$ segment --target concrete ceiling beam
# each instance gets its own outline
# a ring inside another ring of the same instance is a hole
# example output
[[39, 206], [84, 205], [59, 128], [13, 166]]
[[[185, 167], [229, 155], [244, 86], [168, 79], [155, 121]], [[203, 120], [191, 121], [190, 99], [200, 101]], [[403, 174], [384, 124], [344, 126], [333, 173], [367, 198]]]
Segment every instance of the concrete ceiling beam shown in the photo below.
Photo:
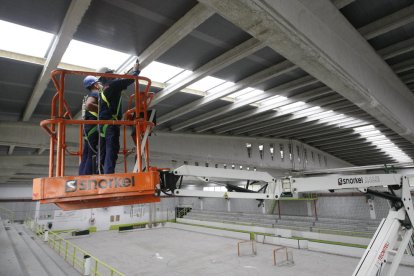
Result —
[[394, 13], [384, 17], [380, 19], [358, 29], [359, 32], [368, 40], [372, 39], [379, 36], [398, 28], [411, 23], [414, 22], [414, 5], [411, 5]]
[[46, 60], [41, 73], [37, 81], [23, 115], [22, 121], [28, 121], [31, 117], [46, 89], [51, 79], [50, 76], [50, 72], [56, 69], [60, 62], [81, 21], [91, 2], [91, 0], [72, 0], [61, 26], [59, 32], [55, 38], [48, 53]]
[[12, 155], [14, 151], [15, 147], [15, 145], [10, 145], [8, 151], [7, 155], [8, 153], [8, 155]]
[[339, 9], [341, 9], [346, 6], [347, 6], [352, 3], [356, 1], [357, 0], [334, 0], [332, 1], [335, 6]]
[[227, 89], [206, 96], [202, 98], [185, 105], [179, 108], [164, 115], [157, 119], [157, 124], [160, 125], [178, 117], [200, 108], [215, 101], [234, 93], [248, 87], [253, 87], [258, 84], [274, 77], [279, 76], [283, 74], [291, 71], [298, 68], [289, 61], [284, 61], [254, 74], [238, 82], [233, 86]]
[[402, 62], [395, 64], [391, 66], [395, 73], [400, 74], [414, 69], [414, 58], [412, 58], [407, 60], [406, 60]]
[[[314, 89], [300, 94], [290, 97], [283, 101], [276, 103], [271, 104], [263, 103], [258, 107], [254, 109], [239, 113], [235, 115], [226, 117], [222, 119], [216, 120], [214, 122], [206, 124], [201, 127], [196, 128], [195, 131], [199, 133], [207, 131], [214, 128], [252, 117], [271, 110], [279, 109], [284, 106], [300, 101], [308, 102], [312, 101], [312, 96], [321, 96], [325, 94], [328, 94], [332, 91], [325, 87]], [[311, 81], [307, 82], [300, 82], [305, 86], [307, 86], [304, 84], [308, 83], [308, 85], [313, 84]], [[270, 93], [274, 90], [277, 94], [276, 90], [271, 89], [264, 92], [266, 93]], [[292, 90], [295, 89], [290, 81]], [[263, 99], [271, 98], [268, 96]], [[230, 109], [231, 111], [235, 109]], [[223, 115], [223, 113], [219, 115]], [[284, 91], [287, 92], [287, 90]]]
[[414, 111], [412, 107], [414, 103], [414, 96], [389, 67], [378, 55], [361, 35], [349, 23], [332, 3], [326, 0], [309, 1], [305, 0], [278, 1], [264, 0], [241, 0], [237, 1], [225, 0], [200, 0], [199, 2], [209, 6], [222, 16], [254, 37], [265, 32], [267, 45], [318, 79], [332, 89], [351, 101], [408, 140], [414, 143]]
[[410, 73], [412, 74], [408, 74], [401, 76], [402, 81], [407, 84], [414, 82], [414, 73]]
[[[251, 135], [256, 135], [260, 136], [267, 135], [285, 135], [296, 134], [295, 130], [304, 131], [308, 129], [313, 129], [317, 127], [324, 128], [329, 125], [325, 123], [320, 119], [313, 119], [305, 116], [302, 120], [297, 120], [290, 124], [286, 124], [283, 122], [277, 124], [273, 124], [271, 127], [269, 126], [265, 128], [261, 128], [257, 130], [248, 132]], [[357, 112], [353, 114], [362, 116], [361, 111], [358, 115], [358, 109], [354, 106], [349, 109], [350, 112]], [[331, 124], [332, 127], [336, 127], [334, 126]]]
[[389, 46], [379, 50], [378, 54], [382, 56], [384, 60], [387, 60], [392, 58], [409, 52], [414, 51], [414, 37], [409, 39], [408, 39]]
[[231, 64], [246, 57], [263, 48], [264, 47], [264, 43], [254, 38], [252, 38], [225, 53], [203, 65], [193, 72], [190, 76], [179, 82], [174, 84], [169, 85], [165, 88], [157, 93], [154, 99], [151, 103], [151, 106], [153, 106], [177, 93], [184, 88], [206, 76], [211, 75]]
[[[3, 135], [0, 135], [0, 145], [15, 146], [21, 147], [36, 148], [49, 148], [49, 142], [50, 142], [48, 134], [37, 124], [22, 122], [17, 123], [15, 122], [0, 122], [0, 132]], [[67, 126], [66, 131], [66, 141], [69, 145], [78, 143], [78, 128], [74, 126]]]
[[[283, 126], [278, 126], [266, 129], [264, 129], [251, 133], [255, 133], [252, 135], [266, 136], [270, 136], [276, 135], [282, 137], [288, 137], [300, 134], [309, 131], [318, 130], [318, 129], [322, 130], [327, 129], [329, 130], [336, 127], [332, 122], [324, 122], [323, 119], [318, 119], [306, 118], [302, 126], [300, 125], [293, 127], [287, 128]], [[354, 107], [351, 111], [357, 116], [363, 116], [363, 112], [359, 111], [357, 107]], [[333, 116], [338, 116], [337, 114]]]
[[[275, 112], [259, 118], [253, 118], [245, 121], [236, 125], [230, 125], [220, 128], [216, 129], [215, 132], [219, 134], [225, 133], [230, 131], [236, 135], [240, 135], [246, 133], [251, 133], [256, 130], [270, 127], [276, 125], [280, 123], [286, 123], [299, 119], [305, 119], [307, 115], [299, 115], [293, 114], [286, 117], [287, 113], [282, 113], [275, 111]], [[348, 102], [344, 102], [344, 99], [337, 95], [333, 95], [325, 98], [318, 102], [320, 106], [324, 106], [324, 108], [329, 108], [334, 110], [345, 107], [352, 106], [352, 104]], [[260, 121], [260, 125], [256, 123]]]
[[[0, 57], [3, 58], [15, 60], [29, 63], [34, 64], [45, 66], [47, 59], [18, 53], [8, 51], [4, 50], [0, 50]], [[63, 69], [69, 70], [84, 71], [92, 71], [93, 69], [91, 68], [80, 66], [64, 63], [60, 62], [57, 67]], [[13, 83], [13, 85], [22, 85], [19, 83]], [[26, 86], [32, 88], [33, 87], [31, 84], [30, 86]]]
[[[183, 122], [176, 125], [171, 126], [172, 131], [176, 131], [184, 129], [198, 123], [220, 116], [244, 106], [263, 100], [279, 95], [283, 95], [300, 88], [317, 83], [319, 81], [314, 79], [310, 76], [306, 76], [299, 79], [286, 83], [265, 91], [258, 95], [245, 99], [236, 100], [235, 102], [217, 109], [211, 111], [198, 116]], [[202, 132], [208, 129], [211, 129], [216, 124], [212, 123], [213, 124], [208, 124], [204, 127], [198, 129], [197, 132]], [[292, 102], [286, 99], [286, 104], [287, 104]]]
[[169, 50], [181, 40], [209, 18], [214, 14], [214, 11], [205, 6], [201, 4], [198, 4], [188, 12], [182, 17], [172, 26], [158, 38], [148, 47], [141, 53], [139, 55], [141, 67], [144, 68], [148, 65], [153, 61], [157, 60], [160, 56]]

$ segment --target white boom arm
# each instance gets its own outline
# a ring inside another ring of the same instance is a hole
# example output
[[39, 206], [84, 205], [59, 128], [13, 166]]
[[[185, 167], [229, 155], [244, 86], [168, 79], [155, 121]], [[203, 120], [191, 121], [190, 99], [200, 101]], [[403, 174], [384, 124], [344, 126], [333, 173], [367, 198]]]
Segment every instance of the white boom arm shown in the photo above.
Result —
[[[279, 199], [287, 195], [291, 195], [295, 193], [328, 190], [357, 189], [363, 192], [388, 199], [392, 206], [387, 217], [382, 220], [353, 274], [355, 276], [395, 275], [413, 232], [414, 218], [414, 207], [411, 196], [409, 179], [406, 175], [394, 174], [350, 175], [330, 175], [319, 177], [307, 177], [295, 178], [289, 177], [276, 180], [270, 174], [263, 172], [237, 170], [190, 166], [182, 166], [174, 170], [174, 175], [185, 176], [194, 176], [208, 182], [212, 179], [231, 180], [246, 180], [266, 182], [268, 186], [265, 193], [225, 192], [213, 192], [176, 189], [173, 193], [178, 196], [234, 198], [267, 199]], [[369, 189], [376, 186], [389, 188], [389, 193], [379, 192]], [[385, 264], [390, 261], [390, 254], [394, 255], [391, 266], [385, 271]]]

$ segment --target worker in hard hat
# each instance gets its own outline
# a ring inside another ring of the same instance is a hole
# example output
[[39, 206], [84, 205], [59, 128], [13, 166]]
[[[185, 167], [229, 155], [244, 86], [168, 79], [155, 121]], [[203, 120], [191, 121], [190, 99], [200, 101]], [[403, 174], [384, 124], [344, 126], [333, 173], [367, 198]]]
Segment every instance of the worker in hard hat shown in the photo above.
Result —
[[[98, 125], [90, 125], [86, 124], [83, 128], [83, 133], [84, 143], [81, 162], [79, 168], [79, 175], [89, 175], [97, 173], [97, 167], [96, 163], [98, 152]], [[98, 108], [99, 92], [102, 86], [99, 82], [98, 78], [91, 76], [87, 76], [83, 81], [83, 86], [90, 92], [85, 97], [83, 101], [82, 108], [82, 118], [85, 120], [98, 120]]]
[[[103, 89], [100, 95], [99, 112], [99, 120], [120, 120], [122, 117], [122, 91], [126, 89], [130, 84], [134, 83], [134, 79], [114, 79], [102, 77], [98, 80], [103, 84]], [[114, 173], [120, 147], [119, 137], [120, 135], [120, 125], [104, 125], [100, 127], [100, 163], [103, 164], [103, 170], [104, 174], [109, 174]], [[128, 74], [136, 76], [140, 74], [140, 66], [138, 60]], [[113, 73], [113, 70], [109, 70], [108, 68], [99, 69], [100, 73]]]

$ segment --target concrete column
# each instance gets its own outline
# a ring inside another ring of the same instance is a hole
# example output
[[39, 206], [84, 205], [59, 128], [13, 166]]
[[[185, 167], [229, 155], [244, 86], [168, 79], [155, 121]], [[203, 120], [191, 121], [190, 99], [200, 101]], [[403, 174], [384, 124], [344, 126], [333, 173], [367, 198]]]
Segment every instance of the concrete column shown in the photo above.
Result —
[[204, 210], [204, 203], [203, 198], [198, 199], [200, 200], [200, 210]]
[[377, 219], [376, 218], [375, 206], [374, 201], [373, 199], [368, 199], [367, 203], [368, 203], [370, 214], [370, 218], [373, 220]]
[[262, 208], [262, 214], [266, 214], [266, 201], [263, 201]]
[[313, 214], [312, 201], [307, 201], [306, 204], [307, 202], [306, 206], [307, 204], [307, 214], [309, 217], [313, 216]]
[[91, 257], [88, 255], [84, 255], [84, 274], [82, 275], [87, 276], [91, 275]]
[[230, 212], [231, 212], [231, 202], [229, 198], [227, 201], [227, 211]]
[[45, 230], [43, 239], [45, 243], [46, 242], [48, 241], [48, 230]]
[[35, 213], [34, 220], [37, 221], [38, 221], [39, 217], [40, 207], [40, 201], [38, 201], [36, 202]]

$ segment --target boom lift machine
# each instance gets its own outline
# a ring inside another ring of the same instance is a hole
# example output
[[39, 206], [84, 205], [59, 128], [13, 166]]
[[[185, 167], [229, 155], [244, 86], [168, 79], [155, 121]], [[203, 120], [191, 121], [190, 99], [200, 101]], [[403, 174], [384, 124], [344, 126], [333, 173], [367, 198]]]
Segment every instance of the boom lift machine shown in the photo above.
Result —
[[[183, 166], [171, 171], [167, 169], [161, 170], [150, 166], [148, 136], [155, 124], [149, 120], [147, 108], [153, 97], [149, 90], [151, 82], [147, 77], [60, 70], [55, 70], [52, 74], [52, 80], [57, 90], [52, 102], [50, 119], [41, 122], [41, 126], [50, 135], [49, 177], [33, 179], [33, 199], [45, 203], [54, 203], [64, 210], [71, 210], [155, 202], [159, 202], [161, 192], [167, 195], [201, 197], [215, 197], [227, 199], [236, 198], [243, 198], [263, 200], [277, 200], [297, 193], [327, 190], [357, 189], [362, 192], [387, 199], [392, 204], [388, 216], [380, 224], [353, 275], [363, 276], [372, 275], [380, 275], [390, 255], [394, 255], [393, 262], [386, 275], [394, 275], [413, 234], [414, 214], [409, 180], [407, 176], [396, 174], [354, 175], [331, 175], [320, 177], [288, 178], [276, 179], [266, 172], [230, 170], [215, 168], [188, 166]], [[75, 120], [64, 97], [65, 76], [70, 74], [103, 76], [109, 78], [134, 78], [134, 92], [129, 98], [128, 109], [124, 115], [125, 120]], [[119, 125], [123, 128], [123, 148], [120, 153], [124, 155], [124, 172], [107, 175], [65, 176], [65, 154], [80, 156], [82, 151], [82, 129], [85, 124], [106, 125], [104, 124]], [[265, 188], [257, 192], [233, 186], [230, 188], [235, 192], [211, 192], [180, 189], [182, 185], [176, 183], [185, 176], [194, 176], [206, 182], [213, 180], [247, 180], [265, 183]], [[71, 124], [79, 126], [79, 147], [77, 152], [69, 152], [66, 142], [66, 127]], [[129, 126], [135, 129], [135, 151], [129, 150], [126, 145], [126, 128]], [[127, 155], [132, 152], [136, 154], [136, 164], [133, 172], [128, 172]], [[372, 187], [387, 187], [388, 191], [375, 191]]]

